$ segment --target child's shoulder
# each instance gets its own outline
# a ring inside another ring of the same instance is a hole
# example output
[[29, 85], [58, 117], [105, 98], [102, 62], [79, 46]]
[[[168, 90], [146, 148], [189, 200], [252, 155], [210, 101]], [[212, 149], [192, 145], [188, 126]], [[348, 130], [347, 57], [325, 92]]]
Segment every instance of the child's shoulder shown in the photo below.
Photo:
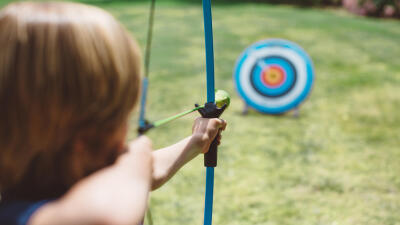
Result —
[[49, 202], [49, 201], [45, 200], [47, 201], [30, 202], [24, 201], [14, 201], [0, 202], [0, 224], [15, 225], [26, 225], [28, 221], [33, 214], [33, 213], [37, 211], [40, 207]]

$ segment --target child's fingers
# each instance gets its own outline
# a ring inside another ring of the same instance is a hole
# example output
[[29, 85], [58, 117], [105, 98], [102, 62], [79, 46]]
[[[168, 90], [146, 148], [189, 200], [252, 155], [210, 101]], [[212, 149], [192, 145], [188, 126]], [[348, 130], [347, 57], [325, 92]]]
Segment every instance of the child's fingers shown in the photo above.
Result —
[[226, 130], [225, 129], [227, 125], [226, 121], [222, 119], [217, 118], [213, 118], [215, 119], [212, 119], [212, 121], [217, 128], [222, 130]]
[[222, 144], [221, 143], [222, 135], [221, 136], [222, 130], [220, 129], [217, 134], [216, 139], [218, 145]]
[[221, 130], [225, 130], [227, 125], [227, 122], [225, 120], [221, 119], [220, 119], [222, 123], [222, 125]]

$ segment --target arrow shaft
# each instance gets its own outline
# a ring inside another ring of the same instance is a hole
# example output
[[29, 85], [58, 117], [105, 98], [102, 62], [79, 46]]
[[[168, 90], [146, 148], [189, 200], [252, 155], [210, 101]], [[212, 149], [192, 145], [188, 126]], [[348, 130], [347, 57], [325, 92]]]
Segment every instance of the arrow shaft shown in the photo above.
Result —
[[185, 111], [173, 116], [160, 120], [157, 121], [153, 123], [154, 127], [155, 128], [163, 125], [173, 121], [184, 116], [189, 114], [200, 109], [201, 108], [205, 107], [203, 106], [199, 106], [195, 108]]

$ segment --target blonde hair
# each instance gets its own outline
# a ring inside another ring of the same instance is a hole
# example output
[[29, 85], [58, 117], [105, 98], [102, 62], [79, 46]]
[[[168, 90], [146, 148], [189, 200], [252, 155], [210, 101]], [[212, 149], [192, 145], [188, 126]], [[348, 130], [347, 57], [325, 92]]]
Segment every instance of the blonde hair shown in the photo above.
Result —
[[103, 10], [94, 7], [73, 3], [35, 3], [26, 2], [10, 4], [0, 11], [0, 55], [0, 189], [6, 190], [21, 182], [32, 167], [32, 163], [40, 163], [41, 172], [49, 172], [58, 162], [54, 162], [62, 151], [66, 150], [79, 133], [86, 132], [92, 134], [101, 147], [101, 139], [126, 121], [137, 100], [140, 83], [140, 55], [136, 42], [129, 37], [128, 33], [113, 17]]

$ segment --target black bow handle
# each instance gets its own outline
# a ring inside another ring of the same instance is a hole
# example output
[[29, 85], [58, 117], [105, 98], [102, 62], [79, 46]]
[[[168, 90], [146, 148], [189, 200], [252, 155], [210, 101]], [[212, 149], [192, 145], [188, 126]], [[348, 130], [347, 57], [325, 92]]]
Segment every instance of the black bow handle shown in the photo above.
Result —
[[[198, 110], [202, 117], [205, 118], [219, 118], [228, 106], [225, 103], [221, 108], [217, 107], [215, 103], [206, 103], [203, 108], [202, 108]], [[210, 145], [209, 151], [205, 154], [204, 155], [204, 166], [207, 167], [216, 167], [217, 165], [218, 141], [218, 136], [220, 135], [217, 135]], [[200, 105], [196, 104], [194, 105], [197, 107]]]

